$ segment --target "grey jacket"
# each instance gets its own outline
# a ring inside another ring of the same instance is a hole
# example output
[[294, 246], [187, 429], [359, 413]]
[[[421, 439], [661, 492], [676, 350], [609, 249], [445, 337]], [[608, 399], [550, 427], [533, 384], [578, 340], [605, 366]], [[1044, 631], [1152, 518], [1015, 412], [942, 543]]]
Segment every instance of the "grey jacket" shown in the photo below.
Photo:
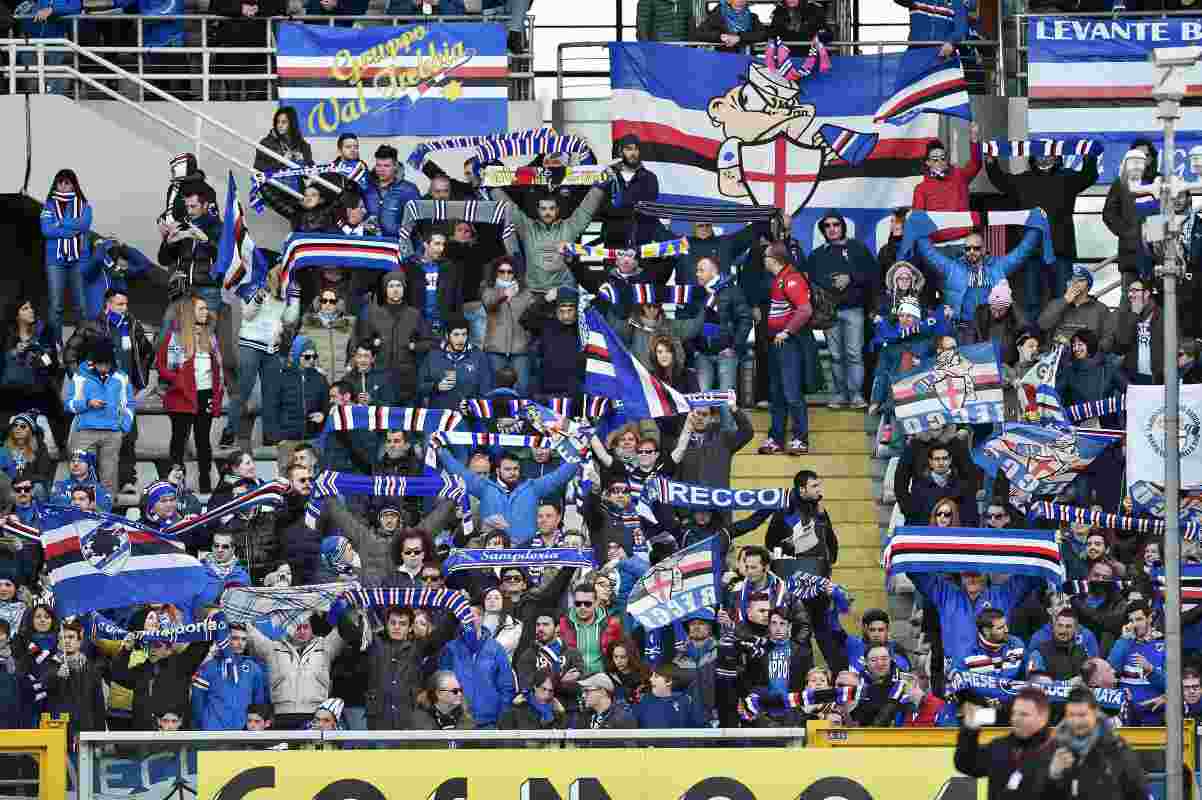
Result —
[[1101, 351], [1112, 351], [1114, 346], [1114, 327], [1109, 308], [1091, 295], [1084, 304], [1069, 307], [1062, 297], [1052, 300], [1040, 314], [1038, 320], [1039, 327], [1044, 333], [1052, 332], [1056, 340], [1066, 343], [1077, 330], [1088, 329], [1097, 333]]
[[536, 292], [543, 292], [552, 288], [575, 286], [575, 279], [558, 248], [561, 242], [574, 243], [585, 230], [600, 207], [606, 196], [606, 190], [600, 185], [594, 185], [574, 212], [566, 219], [561, 219], [551, 225], [547, 225], [522, 213], [519, 206], [503, 189], [495, 188], [491, 192], [494, 199], [507, 201], [510, 205], [510, 219], [516, 230], [526, 255], [526, 281], [529, 289]]

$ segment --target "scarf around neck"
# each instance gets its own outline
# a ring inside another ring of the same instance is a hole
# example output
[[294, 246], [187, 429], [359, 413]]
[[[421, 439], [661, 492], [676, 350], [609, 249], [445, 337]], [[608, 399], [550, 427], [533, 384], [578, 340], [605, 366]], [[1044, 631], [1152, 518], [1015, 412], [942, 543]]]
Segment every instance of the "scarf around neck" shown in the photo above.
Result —
[[1104, 718], [1099, 717], [1098, 723], [1084, 736], [1078, 738], [1071, 730], [1064, 721], [1057, 727], [1056, 736], [1058, 744], [1067, 747], [1077, 758], [1078, 763], [1088, 755], [1104, 732], [1108, 729], [1109, 725]]
[[551, 703], [541, 703], [536, 700], [536, 693], [533, 686], [523, 693], [527, 703], [538, 715], [541, 721], [545, 723], [551, 722], [554, 718], [554, 709]]
[[[51, 194], [50, 201], [51, 209], [60, 225], [69, 218], [78, 221], [82, 214], [84, 204], [78, 195], [74, 192], [60, 192], [56, 191]], [[56, 251], [58, 258], [64, 261], [77, 261], [81, 258], [82, 246], [82, 233], [69, 237], [57, 239]]]

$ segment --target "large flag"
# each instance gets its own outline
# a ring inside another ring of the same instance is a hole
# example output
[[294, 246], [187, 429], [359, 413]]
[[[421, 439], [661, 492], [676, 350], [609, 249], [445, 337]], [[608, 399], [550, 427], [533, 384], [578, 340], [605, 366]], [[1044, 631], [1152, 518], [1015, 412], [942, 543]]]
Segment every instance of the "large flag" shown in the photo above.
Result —
[[351, 236], [342, 234], [312, 233], [294, 233], [284, 242], [281, 262], [284, 266], [282, 290], [293, 280], [296, 271], [309, 268], [365, 269], [387, 272], [399, 269], [400, 258], [398, 241], [393, 238]]
[[590, 308], [584, 313], [587, 332], [585, 344], [586, 360], [584, 392], [622, 401], [625, 413], [629, 419], [655, 418], [687, 413], [691, 405], [685, 395], [653, 376], [640, 361], [632, 356], [596, 309]]
[[505, 27], [499, 24], [439, 23], [424, 21], [413, 25], [357, 28], [285, 23], [278, 25], [278, 68], [280, 104], [294, 108], [305, 137], [334, 137], [350, 132], [363, 136], [442, 136], [449, 130], [461, 135], [488, 134], [508, 130], [508, 59]]
[[42, 542], [54, 589], [56, 613], [62, 616], [81, 615], [92, 611], [152, 602], [169, 603], [191, 612], [196, 600], [208, 592], [211, 580], [201, 562], [184, 552], [182, 544], [163, 537], [159, 533], [115, 515], [83, 512], [72, 508], [50, 507], [42, 517]]
[[1013, 501], [1024, 506], [1032, 498], [1057, 496], [1107, 448], [1116, 441], [1114, 436], [1070, 428], [1053, 428], [1036, 425], [1006, 423], [1001, 433], [977, 446], [973, 452], [973, 459], [992, 481], [1000, 469], [1009, 478]]
[[[1191, 610], [1202, 602], [1202, 564], [1187, 564], [1183, 563], [1180, 567], [1182, 607], [1182, 612]], [[1165, 570], [1161, 567], [1156, 567], [1153, 571], [1153, 577], [1157, 591], [1163, 597], [1167, 584]]]
[[1063, 345], [1057, 345], [1048, 352], [1041, 355], [1020, 380], [1022, 394], [1019, 399], [1026, 421], [1060, 425], [1067, 422], [1058, 392], [1055, 388], [1059, 365], [1063, 354]]
[[916, 368], [897, 375], [892, 386], [896, 418], [906, 434], [918, 433], [935, 426], [1000, 422], [1004, 420], [1003, 381], [995, 345], [989, 342], [945, 350], [936, 356], [933, 364]]
[[1054, 531], [981, 528], [944, 528], [921, 526], [904, 526], [896, 529], [885, 550], [886, 575], [910, 572], [995, 572], [1043, 577], [1059, 585], [1066, 579]]
[[626, 609], [647, 630], [657, 629], [702, 609], [711, 608], [719, 603], [722, 563], [719, 537], [714, 536], [686, 548], [654, 565], [632, 588]]
[[962, 66], [958, 58], [948, 59], [940, 57], [936, 48], [911, 48], [904, 53], [896, 70], [894, 94], [883, 102], [874, 119], [902, 126], [921, 113], [939, 113], [966, 119], [972, 118], [967, 86]]
[[[1127, 390], [1127, 424], [1126, 449], [1128, 487], [1142, 481], [1163, 485], [1165, 481], [1165, 388], [1161, 386], [1129, 386]], [[1202, 488], [1202, 385], [1187, 385], [1180, 387], [1178, 442], [1179, 446], [1181, 487], [1186, 490]]]
[[223, 300], [232, 305], [248, 289], [252, 291], [265, 284], [268, 270], [266, 257], [259, 251], [246, 226], [243, 206], [239, 199], [236, 181], [231, 170], [229, 177], [222, 236], [219, 247], [217, 260], [213, 268], [213, 274], [221, 279]]
[[[945, 73], [934, 78], [938, 87], [923, 105], [924, 74], [914, 55], [834, 56], [830, 71], [793, 79], [749, 56], [680, 48], [671, 44], [611, 42], [612, 139], [635, 133], [641, 140], [641, 158], [659, 176], [660, 202], [776, 207], [793, 215], [795, 237], [807, 246], [814, 239], [816, 222], [827, 210], [839, 210], [848, 222], [850, 234], [874, 250], [888, 239], [891, 209], [911, 204], [927, 143], [939, 133], [939, 116], [921, 110], [956, 113], [960, 105], [947, 106]], [[911, 94], [898, 90], [906, 77], [919, 90]], [[902, 126], [885, 121], [892, 99], [893, 119], [909, 118]], [[957, 60], [945, 64], [963, 78]], [[934, 49], [924, 49], [920, 56], [937, 57]]]

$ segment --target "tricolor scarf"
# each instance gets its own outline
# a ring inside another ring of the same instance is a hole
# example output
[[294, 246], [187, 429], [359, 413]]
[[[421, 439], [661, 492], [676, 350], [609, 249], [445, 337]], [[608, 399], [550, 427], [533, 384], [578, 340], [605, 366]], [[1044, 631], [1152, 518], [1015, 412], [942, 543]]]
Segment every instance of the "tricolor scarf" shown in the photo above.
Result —
[[[689, 253], [689, 240], [687, 236], [679, 239], [647, 243], [637, 246], [637, 256], [641, 259], [649, 259], [671, 257]], [[603, 261], [615, 261], [623, 252], [629, 252], [634, 248], [613, 248], [597, 245], [572, 244], [570, 247], [573, 254], [584, 260]]]
[[491, 224], [501, 227], [502, 238], [510, 254], [518, 252], [515, 227], [509, 220], [510, 204], [503, 201], [475, 200], [460, 201], [438, 200], [412, 200], [405, 204], [398, 235], [401, 256], [407, 258], [414, 254], [412, 234], [418, 221], [428, 219], [437, 222], [446, 222], [452, 219], [477, 224]]
[[887, 577], [899, 573], [995, 572], [1043, 577], [1059, 587], [1066, 577], [1053, 531], [980, 528], [944, 528], [929, 526], [902, 526], [895, 531], [885, 550], [885, 562]]
[[158, 531], [159, 536], [180, 539], [220, 521], [229, 515], [261, 506], [266, 506], [278, 509], [286, 505], [286, 496], [290, 490], [287, 481], [278, 479], [264, 484], [219, 506], [206, 509], [203, 513], [185, 518]]
[[779, 37], [767, 46], [764, 56], [764, 65], [775, 71], [787, 80], [797, 82], [812, 75], [816, 66], [819, 72], [828, 72], [831, 68], [830, 57], [823, 43], [815, 36], [811, 41], [809, 50], [800, 68], [793, 64], [791, 51]]
[[[407, 167], [416, 171], [420, 170], [431, 153], [454, 150], [475, 149], [483, 144], [505, 134], [490, 134], [484, 135], [456, 136], [430, 140], [420, 143], [415, 147], [406, 160]], [[553, 133], [553, 129], [541, 129]], [[532, 134], [537, 131], [527, 131], [526, 134]]]
[[597, 158], [587, 140], [573, 135], [562, 135], [549, 128], [541, 128], [490, 137], [476, 146], [476, 154], [470, 161], [470, 167], [476, 175], [480, 175], [484, 164], [511, 157], [526, 157], [549, 154], [561, 154], [581, 165], [597, 164]]
[[[681, 305], [689, 303], [699, 287], [692, 285], [659, 286], [649, 283], [630, 283], [629, 287], [632, 294], [632, 299], [635, 304], [663, 304], [667, 303]], [[598, 287], [598, 297], [603, 298], [611, 303], [618, 303], [618, 291], [609, 281]], [[630, 324], [640, 327], [636, 325], [634, 320]]]
[[587, 187], [601, 183], [608, 179], [607, 168], [599, 165], [566, 166], [557, 168], [530, 166], [512, 168], [494, 165], [483, 168], [482, 185], [486, 187], [517, 187], [538, 186], [557, 187], [564, 186]]
[[[1062, 704], [1066, 702], [1070, 692], [1078, 686], [1073, 681], [1058, 681], [1030, 684], [1026, 681], [1009, 679], [986, 673], [962, 671], [949, 676], [948, 694], [974, 693], [988, 699], [1001, 701], [1004, 705], [1012, 702], [1020, 690], [1028, 686], [1036, 686], [1045, 693], [1052, 704]], [[1094, 693], [1100, 707], [1109, 712], [1124, 714], [1127, 705], [1126, 690], [1122, 687], [1109, 688], [1094, 688]]]
[[1102, 154], [1105, 144], [1099, 140], [1081, 137], [1066, 137], [1064, 138], [1024, 139], [1020, 140], [990, 139], [981, 143], [982, 154], [986, 157], [1036, 158], [1071, 155], [1088, 156]]
[[462, 478], [445, 473], [438, 476], [405, 477], [401, 476], [370, 476], [324, 470], [314, 480], [313, 494], [306, 504], [305, 511], [306, 524], [311, 528], [316, 527], [325, 497], [358, 496], [387, 497], [432, 497], [457, 501], [463, 506], [467, 505], [468, 498]]
[[[1200, 603], [1202, 603], [1202, 565], [1183, 563], [1180, 567], [1182, 612], [1190, 611]], [[1152, 572], [1152, 577], [1159, 594], [1163, 599], [1167, 583], [1164, 567], [1157, 567]]]
[[1071, 421], [1080, 421], [1113, 414], [1125, 413], [1127, 407], [1126, 396], [1124, 394], [1096, 401], [1088, 401], [1074, 404], [1063, 409], [1065, 416]]
[[[76, 192], [65, 192], [53, 191], [50, 196], [48, 205], [60, 225], [70, 220], [76, 224], [82, 215], [85, 204]], [[83, 233], [69, 237], [57, 239], [56, 252], [58, 259], [65, 262], [74, 262], [80, 260], [82, 249]]]
[[514, 549], [453, 549], [443, 563], [443, 573], [449, 575], [456, 572], [471, 570], [516, 567], [523, 568], [540, 567], [556, 567], [570, 569], [596, 569], [597, 565], [592, 550], [556, 547], [533, 549], [524, 548]]
[[[1050, 501], [1034, 501], [1027, 506], [1028, 518], [1042, 518], [1071, 524], [1087, 524], [1096, 527], [1162, 535], [1165, 529], [1164, 520], [1147, 517], [1107, 513], [1084, 507], [1057, 503]], [[1196, 524], [1192, 523], [1182, 526], [1183, 541], [1198, 541], [1202, 532]]]
[[1091, 591], [1091, 585], [1103, 584], [1118, 592], [1126, 592], [1133, 586], [1133, 582], [1125, 580], [1116, 579], [1104, 581], [1079, 579], [1065, 581], [1060, 588], [1065, 595], [1088, 595]]
[[458, 590], [422, 588], [413, 589], [366, 587], [356, 585], [344, 591], [329, 610], [328, 617], [333, 624], [347, 608], [369, 608], [381, 611], [390, 607], [421, 608], [444, 610], [456, 617], [465, 630], [471, 630], [474, 624], [470, 601], [466, 595]]
[[460, 424], [462, 417], [458, 411], [405, 407], [351, 405], [331, 407], [324, 431], [410, 431], [428, 434], [440, 431], [450, 431]]

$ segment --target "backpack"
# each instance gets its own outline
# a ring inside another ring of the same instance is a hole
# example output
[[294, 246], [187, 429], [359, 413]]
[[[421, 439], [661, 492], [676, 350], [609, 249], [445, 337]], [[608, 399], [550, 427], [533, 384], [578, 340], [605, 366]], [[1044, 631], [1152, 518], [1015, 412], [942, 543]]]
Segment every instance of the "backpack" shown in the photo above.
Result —
[[834, 326], [837, 318], [837, 302], [835, 296], [831, 292], [812, 281], [807, 273], [803, 273], [809, 285], [812, 315], [805, 327], [812, 330], [825, 330]]

